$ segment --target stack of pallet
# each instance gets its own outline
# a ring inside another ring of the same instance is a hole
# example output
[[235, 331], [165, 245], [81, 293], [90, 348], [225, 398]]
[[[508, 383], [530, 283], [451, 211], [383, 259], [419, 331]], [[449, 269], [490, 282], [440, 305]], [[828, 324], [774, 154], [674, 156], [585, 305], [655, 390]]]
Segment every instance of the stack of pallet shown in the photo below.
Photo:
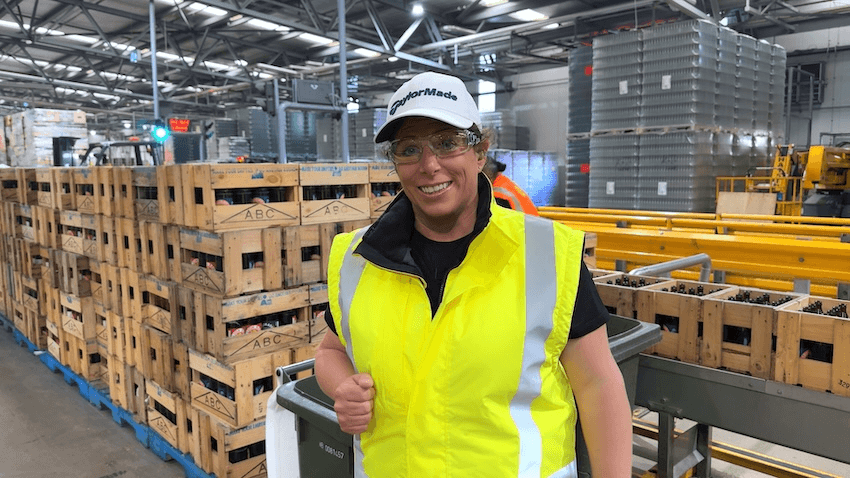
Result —
[[68, 140], [73, 146], [71, 154], [75, 157], [85, 153], [88, 143], [88, 133], [85, 113], [81, 111], [46, 109], [30, 109], [4, 117], [3, 132], [0, 132], [0, 137], [5, 136], [6, 142], [0, 150], [0, 163], [18, 167], [54, 166], [54, 152], [56, 140]]
[[713, 283], [642, 276], [602, 270], [593, 270], [594, 281], [604, 304], [611, 313], [661, 325], [663, 339], [646, 352], [682, 361], [730, 371], [850, 397], [850, 320], [848, 316], [849, 301], [789, 292], [767, 290]]
[[3, 246], [0, 250], [3, 313], [39, 348], [44, 349], [83, 378], [107, 387], [112, 401], [132, 413], [138, 422], [147, 424], [181, 452], [190, 453], [199, 467], [218, 476], [244, 476], [265, 466], [265, 407], [273, 388], [274, 368], [312, 357], [326, 329], [328, 255], [334, 235], [371, 224], [401, 188], [390, 164], [198, 164], [151, 167], [15, 168], [0, 170]]

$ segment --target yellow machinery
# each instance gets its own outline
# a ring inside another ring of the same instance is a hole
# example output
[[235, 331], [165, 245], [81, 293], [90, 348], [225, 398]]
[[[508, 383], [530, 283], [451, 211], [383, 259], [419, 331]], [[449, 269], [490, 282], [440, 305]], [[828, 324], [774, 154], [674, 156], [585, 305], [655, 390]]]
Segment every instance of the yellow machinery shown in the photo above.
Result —
[[776, 201], [775, 214], [793, 216], [850, 217], [850, 148], [815, 146], [806, 151], [796, 151], [793, 145], [777, 146], [772, 168], [756, 168], [756, 172], [765, 171], [769, 174], [755, 175], [744, 177], [718, 177], [716, 195], [719, 201], [722, 194], [729, 192], [762, 193], [775, 195]]

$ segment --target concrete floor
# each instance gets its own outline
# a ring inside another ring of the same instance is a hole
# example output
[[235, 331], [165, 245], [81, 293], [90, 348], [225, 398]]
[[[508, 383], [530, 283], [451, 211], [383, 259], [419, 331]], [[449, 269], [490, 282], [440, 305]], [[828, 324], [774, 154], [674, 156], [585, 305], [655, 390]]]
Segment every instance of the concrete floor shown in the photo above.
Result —
[[[183, 468], [175, 462], [164, 462], [141, 444], [130, 427], [122, 427], [113, 421], [110, 412], [98, 410], [80, 395], [77, 388], [66, 383], [61, 374], [54, 374], [34, 355], [16, 343], [12, 334], [0, 328], [0, 443], [0, 478], [176, 478], [185, 476]], [[715, 428], [713, 435], [714, 441], [738, 446], [840, 477], [850, 477], [850, 465], [844, 464], [721, 430]], [[632, 469], [637, 477], [654, 465], [655, 441], [634, 436], [635, 456]], [[712, 460], [712, 478], [758, 478], [766, 475], [716, 460]], [[676, 423], [678, 429], [687, 429], [691, 424], [683, 420]], [[654, 414], [646, 413], [641, 418], [657, 423]]]
[[66, 383], [61, 374], [54, 374], [26, 348], [18, 346], [11, 333], [0, 329], [0, 428], [0, 478], [176, 478], [185, 476], [183, 467], [174, 462], [164, 462], [138, 441], [131, 427], [121, 427], [113, 420], [109, 411], [98, 410], [80, 395], [77, 388]]

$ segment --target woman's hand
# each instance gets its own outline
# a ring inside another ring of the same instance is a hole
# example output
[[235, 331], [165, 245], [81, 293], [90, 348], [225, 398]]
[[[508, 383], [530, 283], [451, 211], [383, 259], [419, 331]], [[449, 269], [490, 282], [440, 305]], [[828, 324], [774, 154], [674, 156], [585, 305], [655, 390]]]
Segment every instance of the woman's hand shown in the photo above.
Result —
[[349, 376], [336, 389], [334, 393], [335, 404], [334, 408], [337, 415], [340, 427], [345, 433], [358, 434], [366, 430], [371, 419], [375, 393], [374, 382], [369, 374], [362, 373]]

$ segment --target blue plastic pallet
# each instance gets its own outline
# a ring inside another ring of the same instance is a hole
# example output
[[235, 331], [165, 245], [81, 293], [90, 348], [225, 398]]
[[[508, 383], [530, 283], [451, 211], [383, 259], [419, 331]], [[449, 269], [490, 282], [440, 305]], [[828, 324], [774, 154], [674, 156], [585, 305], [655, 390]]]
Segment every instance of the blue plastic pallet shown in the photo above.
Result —
[[79, 376], [46, 351], [40, 350], [18, 330], [14, 326], [4, 314], [0, 313], [0, 328], [12, 332], [18, 345], [27, 347], [31, 352], [35, 353], [48, 369], [55, 373], [61, 373], [66, 383], [77, 387], [81, 396], [100, 410], [109, 410], [114, 421], [121, 426], [129, 426], [133, 428], [136, 438], [144, 447], [149, 449], [157, 456], [164, 461], [172, 459], [183, 467], [187, 478], [215, 478], [215, 474], [208, 474], [198, 467], [191, 456], [175, 448], [151, 428], [134, 420], [132, 413], [116, 405], [112, 401], [107, 388], [101, 388]]

